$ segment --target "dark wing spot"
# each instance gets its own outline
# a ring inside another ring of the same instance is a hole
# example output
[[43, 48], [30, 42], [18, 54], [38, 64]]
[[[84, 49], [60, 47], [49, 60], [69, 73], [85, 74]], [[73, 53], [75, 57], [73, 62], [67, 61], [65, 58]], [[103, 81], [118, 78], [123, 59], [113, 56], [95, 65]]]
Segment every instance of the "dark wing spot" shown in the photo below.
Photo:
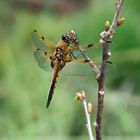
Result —
[[95, 44], [89, 44], [87, 47], [89, 48], [93, 46]]
[[41, 36], [42, 40], [46, 39], [42, 36], [42, 38]]
[[84, 62], [90, 62], [90, 60], [84, 60]]
[[34, 30], [34, 32], [37, 32], [37, 30]]
[[37, 52], [38, 51], [41, 49], [37, 48]]
[[107, 61], [107, 63], [112, 64], [114, 64], [110, 61]]
[[108, 40], [107, 43], [112, 43], [112, 41], [110, 40]]
[[45, 55], [47, 55], [47, 52], [44, 52]]

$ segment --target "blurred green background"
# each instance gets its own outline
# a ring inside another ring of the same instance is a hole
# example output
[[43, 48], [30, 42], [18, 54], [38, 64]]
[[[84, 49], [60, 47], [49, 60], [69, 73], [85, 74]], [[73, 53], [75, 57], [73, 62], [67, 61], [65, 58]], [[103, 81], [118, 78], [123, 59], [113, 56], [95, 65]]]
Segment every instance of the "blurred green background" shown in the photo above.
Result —
[[[33, 53], [35, 49], [35, 46], [32, 41], [30, 34], [33, 29], [36, 29], [49, 39], [56, 43], [59, 41], [61, 34], [68, 32], [72, 29], [76, 31], [80, 40], [81, 44], [86, 44], [98, 41], [100, 32], [103, 31], [103, 27], [106, 20], [112, 21], [114, 13], [114, 0], [58, 0], [7, 0], [3, 1], [0, 1], [0, 139], [24, 139], [22, 140], [43, 139], [52, 140], [59, 139], [63, 140], [70, 139], [88, 139], [87, 131], [85, 126], [86, 122], [82, 104], [79, 102], [74, 100], [75, 92], [82, 90], [86, 90], [88, 101], [92, 102], [94, 106], [94, 111], [92, 115], [92, 122], [95, 121], [97, 90], [97, 84], [94, 75], [89, 77], [60, 76], [60, 78], [55, 91], [55, 96], [49, 109], [45, 108], [46, 99], [51, 81], [52, 73], [48, 73], [40, 69], [34, 59]], [[140, 85], [139, 87], [140, 79], [140, 53], [139, 55], [140, 49], [140, 15], [139, 11], [140, 7], [140, 0], [130, 1], [126, 0], [121, 16], [126, 18], [125, 24], [119, 27], [113, 39], [114, 46], [111, 50], [112, 54], [111, 59], [116, 67], [107, 73], [106, 82], [105, 106], [103, 124], [103, 133], [106, 139], [129, 139], [140, 139]]]

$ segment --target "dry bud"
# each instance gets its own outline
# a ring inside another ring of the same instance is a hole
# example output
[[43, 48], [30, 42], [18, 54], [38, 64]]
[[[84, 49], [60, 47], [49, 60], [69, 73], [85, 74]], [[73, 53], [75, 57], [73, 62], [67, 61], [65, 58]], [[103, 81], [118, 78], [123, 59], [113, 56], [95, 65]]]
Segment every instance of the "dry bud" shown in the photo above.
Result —
[[111, 56], [111, 52], [109, 50], [108, 52], [108, 56]]
[[101, 45], [105, 43], [106, 42], [102, 39], [100, 39], [99, 42]]
[[86, 99], [86, 96], [84, 91], [81, 91], [83, 98]]
[[98, 127], [97, 126], [97, 124], [96, 120], [93, 124], [94, 128]]
[[100, 95], [104, 95], [104, 90], [100, 90], [99, 93]]
[[120, 18], [119, 20], [118, 18], [117, 25], [118, 26], [122, 25], [125, 21], [125, 18]]
[[108, 31], [110, 28], [110, 22], [108, 21], [106, 21], [104, 26], [106, 31]]
[[122, 1], [118, 0], [116, 2], [116, 8], [120, 3]]
[[85, 97], [85, 92], [83, 91], [81, 92], [77, 92], [76, 95], [75, 99], [78, 100], [80, 100], [82, 102], [85, 100], [86, 96]]
[[76, 34], [74, 30], [69, 31], [73, 34]]
[[90, 115], [93, 111], [93, 106], [89, 101], [88, 105], [87, 110], [88, 108], [88, 112]]

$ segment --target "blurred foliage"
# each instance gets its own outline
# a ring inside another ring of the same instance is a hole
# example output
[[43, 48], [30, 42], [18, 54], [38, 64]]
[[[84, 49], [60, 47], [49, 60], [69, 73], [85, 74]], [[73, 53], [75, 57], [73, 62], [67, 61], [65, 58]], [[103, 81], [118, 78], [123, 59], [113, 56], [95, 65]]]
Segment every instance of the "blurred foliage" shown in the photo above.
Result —
[[[56, 94], [49, 109], [46, 111], [45, 104], [48, 89], [50, 85], [52, 73], [47, 73], [41, 70], [37, 65], [33, 57], [34, 45], [31, 39], [30, 34], [33, 29], [36, 29], [43, 34], [50, 40], [57, 43], [61, 35], [66, 32], [70, 31], [70, 29], [74, 29], [77, 33], [80, 40], [81, 44], [87, 44], [98, 41], [100, 32], [103, 30], [103, 26], [106, 20], [110, 20], [111, 22], [114, 12], [114, 1], [108, 0], [106, 2], [99, 0], [82, 0], [82, 2], [76, 1], [67, 2], [67, 0], [59, 2], [56, 0], [51, 1], [23, 0], [9, 0], [5, 1], [0, 1], [0, 139], [7, 137], [13, 137], [17, 139], [21, 137], [29, 137], [68, 136], [81, 136], [88, 135], [85, 126], [85, 119], [82, 105], [73, 100], [76, 91], [81, 90], [85, 90], [87, 93], [88, 99], [93, 102], [95, 110], [93, 114], [94, 117], [96, 111], [97, 87], [95, 76], [85, 77], [60, 77], [59, 81], [56, 88]], [[121, 135], [126, 136], [134, 136], [139, 135], [140, 125], [139, 121], [140, 115], [139, 109], [140, 105], [140, 85], [139, 87], [140, 77], [139, 73], [140, 69], [140, 38], [140, 28], [139, 24], [140, 20], [139, 16], [140, 2], [137, 0], [134, 1], [125, 1], [122, 16], [126, 18], [126, 23], [118, 29], [113, 41], [113, 47], [111, 48], [112, 56], [111, 60], [115, 68], [107, 73], [106, 84], [106, 103], [104, 115], [104, 135], [109, 136]], [[71, 8], [68, 12], [66, 7], [63, 9], [64, 4]], [[57, 7], [57, 3], [63, 10], [63, 14]], [[53, 1], [53, 5], [49, 3]]]

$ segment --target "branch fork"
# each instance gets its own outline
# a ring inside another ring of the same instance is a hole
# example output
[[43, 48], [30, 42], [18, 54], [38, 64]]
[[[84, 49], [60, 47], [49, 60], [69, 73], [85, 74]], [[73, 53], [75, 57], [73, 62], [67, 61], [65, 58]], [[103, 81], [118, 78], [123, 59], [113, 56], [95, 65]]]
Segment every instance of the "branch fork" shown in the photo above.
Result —
[[[91, 61], [90, 59], [82, 48], [79, 45], [79, 49], [81, 53], [86, 60], [89, 60], [88, 64], [91, 66], [92, 70], [96, 73], [96, 77], [98, 85], [98, 96], [97, 107], [96, 120], [93, 125], [94, 125], [96, 132], [96, 140], [102, 140], [102, 120], [104, 105], [104, 98], [105, 92], [104, 87], [105, 77], [105, 73], [107, 68], [108, 60], [111, 55], [111, 53], [109, 49], [109, 44], [110, 44], [112, 40], [114, 35], [117, 28], [118, 27], [123, 24], [125, 20], [124, 18], [120, 18], [120, 13], [122, 9], [124, 1], [125, 0], [116, 0], [116, 9], [113, 20], [111, 26], [109, 22], [110, 21], [106, 21], [105, 26], [105, 30], [100, 34], [101, 38], [99, 42], [102, 48], [102, 60], [101, 69], [99, 69], [95, 62]], [[90, 116], [88, 113], [87, 108], [86, 98], [82, 99], [84, 100], [81, 100], [84, 106], [86, 116], [87, 120], [87, 126], [90, 138], [90, 140], [93, 140], [92, 136], [93, 137], [91, 129]], [[86, 94], [83, 91], [84, 95]]]

